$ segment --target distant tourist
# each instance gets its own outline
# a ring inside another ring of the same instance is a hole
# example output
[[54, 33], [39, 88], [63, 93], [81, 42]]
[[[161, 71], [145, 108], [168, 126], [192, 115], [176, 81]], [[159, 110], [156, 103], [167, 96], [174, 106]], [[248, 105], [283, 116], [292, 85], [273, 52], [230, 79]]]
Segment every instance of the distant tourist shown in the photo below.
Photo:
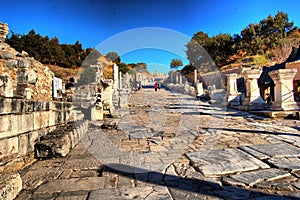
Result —
[[156, 92], [158, 87], [159, 86], [157, 82], [154, 84], [154, 88]]

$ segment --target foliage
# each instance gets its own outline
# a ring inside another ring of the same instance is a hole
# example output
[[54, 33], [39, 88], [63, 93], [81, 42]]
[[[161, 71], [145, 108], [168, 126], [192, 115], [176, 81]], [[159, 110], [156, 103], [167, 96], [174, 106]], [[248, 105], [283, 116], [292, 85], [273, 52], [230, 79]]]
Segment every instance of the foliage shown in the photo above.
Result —
[[6, 39], [6, 43], [7, 43], [12, 47], [21, 52], [22, 50], [26, 51], [29, 55], [44, 64], [48, 64], [61, 65], [59, 66], [70, 68], [74, 66], [80, 66], [82, 62], [88, 54], [89, 49], [86, 50], [82, 49], [82, 46], [79, 41], [76, 41], [75, 44], [60, 44], [58, 38], [55, 37], [50, 39], [48, 36], [42, 36], [38, 34], [33, 30], [32, 30], [27, 33], [29, 34], [23, 35], [17, 34], [13, 32], [12, 33], [11, 37]]
[[183, 65], [181, 60], [179, 59], [172, 59], [171, 63], [170, 64], [171, 69], [174, 68], [176, 68], [177, 71], [178, 67]]
[[126, 63], [121, 62], [121, 63], [118, 64], [119, 70], [120, 71], [124, 74], [130, 70]]
[[[207, 52], [218, 67], [234, 62], [244, 56], [263, 55], [266, 57], [270, 57], [272, 55], [271, 50], [275, 48], [279, 48], [283, 46], [283, 42], [286, 46], [290, 46], [286, 39], [290, 35], [299, 39], [300, 36], [296, 34], [297, 28], [290, 22], [286, 13], [280, 11], [273, 17], [271, 15], [257, 23], [251, 23], [238, 34], [230, 35], [221, 33], [215, 36], [209, 37], [207, 34], [200, 31], [193, 35], [192, 39], [188, 42], [186, 51], [187, 57], [191, 64], [198, 68], [209, 68], [213, 66], [213, 63], [209, 62], [209, 56], [205, 53]], [[256, 62], [261, 63], [261, 60]]]
[[192, 72], [194, 72], [195, 68], [196, 69], [193, 65], [189, 64], [187, 65], [185, 65], [181, 70], [181, 74], [184, 75], [188, 74]]
[[110, 52], [106, 54], [105, 57], [111, 60], [111, 61], [117, 63], [115, 64], [119, 64], [121, 61], [120, 56], [115, 52]]
[[81, 85], [86, 85], [92, 83], [96, 81], [96, 70], [94, 68], [90, 67], [89, 67], [85, 69], [80, 76], [79, 81], [78, 79], [78, 83], [79, 87]]

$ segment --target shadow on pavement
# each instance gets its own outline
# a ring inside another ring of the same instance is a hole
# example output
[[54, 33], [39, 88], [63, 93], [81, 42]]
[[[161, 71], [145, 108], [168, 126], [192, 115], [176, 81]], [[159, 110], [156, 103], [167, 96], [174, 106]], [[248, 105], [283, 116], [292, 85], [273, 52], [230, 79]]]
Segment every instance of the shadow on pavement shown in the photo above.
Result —
[[[194, 197], [202, 199], [203, 195], [213, 197], [224, 199], [255, 199], [259, 200], [262, 199], [266, 200], [268, 199], [277, 200], [297, 199], [292, 197], [283, 197], [283, 196], [267, 194], [262, 192], [241, 188], [229, 186], [220, 186], [219, 184], [212, 182], [195, 178], [183, 178], [175, 175], [167, 174], [163, 174], [159, 172], [150, 171], [143, 169], [122, 164], [114, 164], [109, 164], [104, 167], [103, 171], [114, 173], [126, 177], [130, 178], [134, 178], [138, 181], [146, 182], [146, 183], [159, 185], [168, 187], [169, 192], [170, 191], [173, 198], [177, 196], [178, 197], [174, 199], [181, 199], [187, 197]], [[207, 197], [204, 198], [207, 199]]]

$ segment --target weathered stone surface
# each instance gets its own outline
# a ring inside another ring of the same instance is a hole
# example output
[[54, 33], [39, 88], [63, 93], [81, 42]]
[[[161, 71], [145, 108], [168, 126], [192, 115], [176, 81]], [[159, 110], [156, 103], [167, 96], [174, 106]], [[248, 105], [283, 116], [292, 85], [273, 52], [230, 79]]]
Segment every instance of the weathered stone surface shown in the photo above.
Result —
[[34, 194], [49, 193], [70, 192], [75, 191], [89, 191], [103, 189], [105, 185], [106, 177], [88, 177], [84, 178], [80, 178], [62, 179], [58, 179], [50, 181], [47, 183], [40, 186]]
[[279, 143], [277, 144], [267, 144], [259, 145], [247, 146], [250, 148], [254, 150], [262, 153], [267, 155], [271, 157], [275, 157], [292, 156], [299, 156], [300, 154], [300, 148], [298, 148], [289, 144], [285, 143]]
[[39, 187], [42, 184], [53, 179], [56, 179], [62, 172], [62, 170], [60, 170], [57, 168], [38, 168], [36, 169], [28, 172], [22, 176], [23, 184], [23, 189], [27, 190], [31, 189], [35, 189]]
[[116, 189], [108, 189], [92, 191], [89, 196], [88, 200], [106, 199], [109, 200], [120, 199], [118, 200], [133, 199], [143, 199], [147, 198], [147, 196], [153, 192], [153, 191], [152, 187], [145, 187], [141, 188], [136, 188]]
[[11, 137], [13, 138], [9, 138], [1, 140], [0, 141], [0, 164], [4, 164], [6, 162], [11, 160], [18, 155], [18, 149], [19, 145], [18, 142], [18, 138], [16, 137]]
[[7, 175], [1, 175], [0, 186], [0, 199], [3, 200], [9, 200], [14, 199], [17, 195], [22, 189], [22, 180], [20, 176], [20, 174], [16, 173], [17, 174]]
[[295, 171], [300, 170], [300, 159], [296, 157], [274, 157], [276, 158], [272, 158], [268, 159], [268, 162], [281, 169], [287, 169], [285, 170]]
[[[280, 179], [292, 175], [288, 173], [288, 172], [272, 168], [268, 169], [264, 169], [250, 172], [246, 172], [239, 174], [230, 176], [230, 178], [236, 181], [244, 184], [248, 186], [252, 186], [259, 182], [275, 180], [276, 179]], [[237, 184], [230, 181], [225, 178], [224, 177], [224, 181], [227, 183], [234, 185], [236, 185]]]
[[259, 152], [252, 149], [247, 146], [242, 146], [238, 147], [238, 148], [255, 157], [258, 159], [262, 160], [268, 158], [269, 158], [269, 156], [265, 154]]
[[238, 149], [225, 149], [223, 150], [205, 150], [193, 153], [188, 153], [186, 154], [193, 164], [194, 167], [201, 171], [204, 175], [209, 176], [226, 174], [238, 172], [247, 171], [253, 170], [261, 168], [269, 168], [269, 166], [262, 162]]
[[0, 22], [0, 41], [1, 43], [4, 42], [8, 33], [8, 29], [9, 31], [8, 26], [8, 25], [4, 23]]

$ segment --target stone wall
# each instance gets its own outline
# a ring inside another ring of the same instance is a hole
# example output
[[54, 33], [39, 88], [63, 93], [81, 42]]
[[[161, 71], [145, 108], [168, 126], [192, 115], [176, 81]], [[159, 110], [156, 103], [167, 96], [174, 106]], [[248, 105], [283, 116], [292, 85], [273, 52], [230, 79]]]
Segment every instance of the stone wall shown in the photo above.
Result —
[[[7, 25], [0, 22], [0, 83], [0, 96], [12, 96], [20, 98], [32, 99], [39, 100], [52, 100], [52, 83], [54, 75], [49, 69], [48, 67], [44, 66], [33, 58], [28, 55], [25, 51], [19, 52], [12, 48], [4, 42], [8, 31]], [[9, 86], [5, 81], [4, 83], [2, 79], [9, 80]], [[2, 92], [4, 91], [10, 92], [8, 94]]]
[[42, 101], [7, 98], [0, 97], [0, 172], [3, 166], [14, 160], [23, 158], [34, 151], [34, 146], [41, 136], [43, 136], [54, 130], [59, 126], [73, 121], [72, 107], [72, 103]]

